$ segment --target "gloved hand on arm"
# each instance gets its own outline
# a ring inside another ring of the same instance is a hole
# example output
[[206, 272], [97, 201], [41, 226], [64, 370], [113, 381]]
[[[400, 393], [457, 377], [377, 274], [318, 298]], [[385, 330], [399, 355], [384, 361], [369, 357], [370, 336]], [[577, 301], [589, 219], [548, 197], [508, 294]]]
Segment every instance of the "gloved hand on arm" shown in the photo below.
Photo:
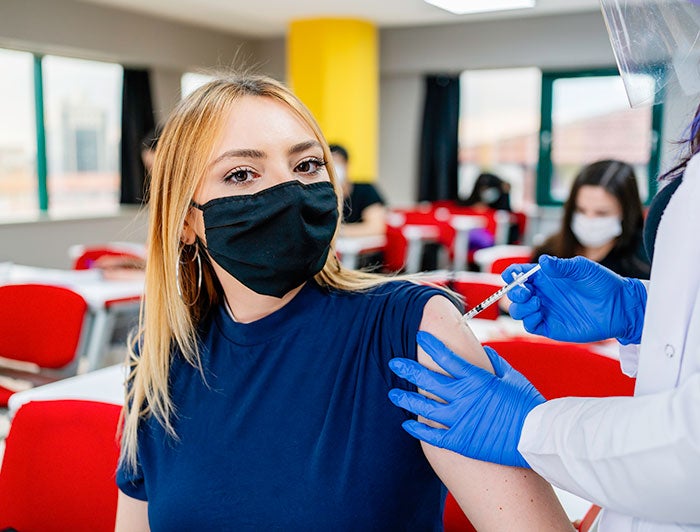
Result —
[[[624, 278], [595, 262], [583, 257], [564, 259], [543, 255], [539, 260], [541, 270], [528, 279], [524, 284], [511, 290], [507, 295], [512, 302], [509, 311], [512, 317], [523, 321], [525, 329], [529, 332], [557, 340], [575, 342], [590, 342], [616, 338], [623, 344], [640, 343], [647, 296], [643, 283], [637, 279]], [[528, 271], [534, 264], [513, 264], [503, 272], [502, 277], [507, 282], [511, 282], [514, 274]]]
[[419, 331], [417, 337], [418, 343], [450, 376], [437, 373], [410, 359], [396, 358], [389, 362], [390, 368], [399, 376], [442, 399], [444, 404], [417, 393], [393, 388], [389, 393], [389, 397], [394, 404], [416, 414], [445, 425], [447, 429], [431, 427], [415, 420], [405, 421], [402, 425], [409, 434], [432, 445], [450, 450], [471, 458], [512, 466], [529, 467], [517, 449], [525, 418], [532, 409], [546, 400], [525, 377], [514, 369], [492, 349], [484, 347], [495, 371], [495, 375], [466, 361], [451, 351], [439, 340], [427, 332]]

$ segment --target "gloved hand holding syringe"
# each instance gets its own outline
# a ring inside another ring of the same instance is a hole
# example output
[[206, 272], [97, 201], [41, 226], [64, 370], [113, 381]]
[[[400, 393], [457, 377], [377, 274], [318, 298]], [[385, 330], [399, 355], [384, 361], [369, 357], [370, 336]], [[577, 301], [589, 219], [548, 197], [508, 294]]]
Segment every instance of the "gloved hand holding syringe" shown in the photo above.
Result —
[[490, 306], [515, 287], [522, 284], [527, 279], [541, 269], [540, 265], [538, 264], [527, 272], [519, 274], [512, 282], [500, 289], [463, 315], [462, 321], [466, 321], [472, 318], [482, 311]]

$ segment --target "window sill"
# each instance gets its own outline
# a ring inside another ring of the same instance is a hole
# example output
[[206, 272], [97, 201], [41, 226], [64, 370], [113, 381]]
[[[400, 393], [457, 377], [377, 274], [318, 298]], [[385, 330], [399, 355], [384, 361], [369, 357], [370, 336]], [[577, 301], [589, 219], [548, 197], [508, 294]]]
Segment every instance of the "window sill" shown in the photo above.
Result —
[[57, 214], [43, 213], [23, 217], [0, 219], [0, 226], [19, 226], [28, 225], [51, 224], [61, 222], [75, 222], [79, 223], [92, 221], [113, 220], [122, 218], [127, 219], [145, 218], [147, 214], [147, 208], [137, 205], [123, 205], [109, 212], [99, 213]]

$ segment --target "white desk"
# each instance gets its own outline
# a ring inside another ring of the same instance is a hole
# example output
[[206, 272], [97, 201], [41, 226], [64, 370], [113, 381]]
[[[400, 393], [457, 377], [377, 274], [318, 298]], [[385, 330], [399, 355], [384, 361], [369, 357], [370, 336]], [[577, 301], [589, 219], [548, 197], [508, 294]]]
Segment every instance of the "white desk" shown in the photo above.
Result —
[[144, 289], [143, 280], [104, 280], [99, 270], [62, 270], [19, 265], [11, 263], [0, 263], [0, 285], [32, 283], [55, 285], [69, 288], [80, 294], [88, 303], [89, 317], [84, 345], [81, 349], [81, 355], [86, 358], [88, 371], [96, 368], [107, 348], [117, 315], [127, 313], [136, 315]]
[[20, 406], [30, 401], [61, 399], [75, 399], [90, 400], [116, 404], [124, 404], [124, 383], [126, 376], [126, 369], [123, 364], [116, 365], [72, 377], [34, 388], [12, 394], [8, 402], [8, 412], [12, 418]]
[[356, 269], [358, 265], [360, 255], [366, 253], [383, 249], [386, 244], [386, 237], [383, 235], [374, 235], [372, 236], [360, 236], [356, 237], [340, 236], [336, 239], [335, 250], [339, 253], [342, 265], [350, 269]]

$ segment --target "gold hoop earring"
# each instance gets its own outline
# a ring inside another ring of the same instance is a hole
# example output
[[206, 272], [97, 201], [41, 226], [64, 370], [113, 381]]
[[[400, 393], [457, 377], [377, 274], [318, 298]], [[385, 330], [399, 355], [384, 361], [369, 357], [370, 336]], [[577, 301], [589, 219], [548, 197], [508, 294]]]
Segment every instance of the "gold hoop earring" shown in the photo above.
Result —
[[179, 297], [187, 304], [190, 306], [194, 305], [198, 299], [201, 291], [202, 277], [203, 276], [200, 252], [198, 241], [196, 239], [194, 244], [195, 248], [195, 252], [189, 262], [197, 261], [197, 292], [192, 302], [188, 303], [185, 301], [180, 282], [180, 270], [181, 258], [179, 254], [177, 258], [175, 270], [176, 276], [176, 286]]

